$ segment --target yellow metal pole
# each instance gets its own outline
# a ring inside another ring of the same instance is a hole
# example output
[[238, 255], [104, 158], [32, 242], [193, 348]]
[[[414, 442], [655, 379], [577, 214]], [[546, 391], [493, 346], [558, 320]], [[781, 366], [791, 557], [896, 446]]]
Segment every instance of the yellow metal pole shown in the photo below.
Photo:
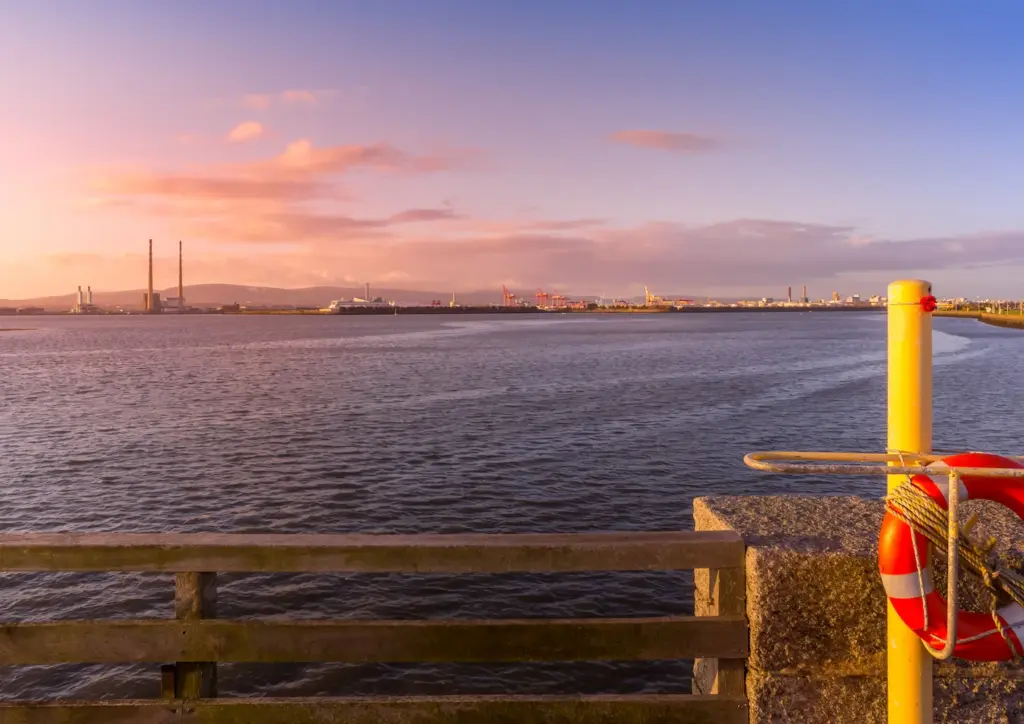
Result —
[[[888, 444], [889, 450], [917, 453], [930, 453], [932, 444], [932, 315], [920, 302], [932, 294], [931, 283], [919, 280], [904, 280], [891, 283], [888, 288]], [[932, 724], [932, 659], [921, 640], [907, 627], [888, 603], [887, 628], [887, 658], [888, 724]], [[905, 476], [889, 475], [888, 491], [905, 481]]]

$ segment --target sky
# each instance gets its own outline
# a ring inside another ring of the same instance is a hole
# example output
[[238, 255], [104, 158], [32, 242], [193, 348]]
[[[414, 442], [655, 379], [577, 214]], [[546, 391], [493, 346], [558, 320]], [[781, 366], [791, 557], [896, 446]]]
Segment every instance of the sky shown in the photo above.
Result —
[[177, 240], [185, 243], [187, 282], [290, 287], [372, 285], [447, 292], [487, 289], [613, 296], [643, 293], [772, 297], [807, 284], [811, 297], [878, 293], [894, 278], [927, 278], [940, 296], [1024, 296], [1019, 281], [1024, 271], [1024, 124], [1022, 4], [1008, 1], [810, 0], [803, 2], [545, 0], [217, 0], [37, 0], [0, 2], [0, 299], [67, 293], [82, 284], [101, 291], [143, 288], [147, 239], [154, 239], [158, 287], [175, 284]]

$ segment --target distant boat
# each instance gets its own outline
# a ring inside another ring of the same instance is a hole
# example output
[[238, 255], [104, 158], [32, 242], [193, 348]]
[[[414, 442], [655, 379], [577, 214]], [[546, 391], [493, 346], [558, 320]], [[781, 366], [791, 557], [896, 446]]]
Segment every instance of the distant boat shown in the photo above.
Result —
[[367, 300], [356, 298], [349, 300], [335, 300], [331, 302], [327, 309], [328, 312], [335, 313], [341, 313], [345, 310], [350, 309], [377, 308], [384, 308], [395, 307], [397, 312], [397, 306], [392, 302], [385, 301], [382, 299]]

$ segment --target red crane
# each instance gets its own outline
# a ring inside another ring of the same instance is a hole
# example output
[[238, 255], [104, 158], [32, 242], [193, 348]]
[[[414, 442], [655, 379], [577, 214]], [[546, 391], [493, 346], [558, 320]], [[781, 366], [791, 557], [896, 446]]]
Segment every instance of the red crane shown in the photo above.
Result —
[[502, 285], [503, 299], [503, 306], [515, 306], [516, 295], [509, 292], [509, 291], [505, 285]]
[[538, 290], [536, 295], [537, 305], [539, 307], [547, 306], [547, 302], [550, 296], [548, 293], [542, 290]]

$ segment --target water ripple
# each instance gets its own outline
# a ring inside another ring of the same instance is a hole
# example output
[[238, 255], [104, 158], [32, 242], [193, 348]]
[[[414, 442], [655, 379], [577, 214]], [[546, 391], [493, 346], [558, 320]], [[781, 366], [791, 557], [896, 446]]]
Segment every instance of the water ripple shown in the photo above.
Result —
[[[754, 449], [880, 449], [884, 444], [885, 326], [877, 315], [763, 315], [446, 320], [440, 317], [331, 318], [251, 317], [40, 319], [37, 333], [0, 335], [0, 531], [495, 532], [689, 529], [692, 496], [720, 492], [880, 495], [877, 479], [767, 477], [744, 468], [741, 455]], [[690, 612], [691, 575], [646, 573], [551, 576], [221, 576], [219, 606], [224, 617], [405, 618], [674, 615]], [[226, 694], [440, 694], [455, 680], [466, 693], [687, 691], [689, 674], [684, 661], [641, 664], [465, 666], [224, 666], [219, 678]], [[1019, 332], [984, 327], [968, 320], [936, 320], [935, 447], [1021, 452], [1014, 418], [1021, 405]], [[7, 621], [171, 616], [173, 585], [168, 575], [0, 575], [0, 618]], [[23, 667], [0, 673], [0, 695], [34, 698], [156, 696], [157, 667], [64, 667]]]

